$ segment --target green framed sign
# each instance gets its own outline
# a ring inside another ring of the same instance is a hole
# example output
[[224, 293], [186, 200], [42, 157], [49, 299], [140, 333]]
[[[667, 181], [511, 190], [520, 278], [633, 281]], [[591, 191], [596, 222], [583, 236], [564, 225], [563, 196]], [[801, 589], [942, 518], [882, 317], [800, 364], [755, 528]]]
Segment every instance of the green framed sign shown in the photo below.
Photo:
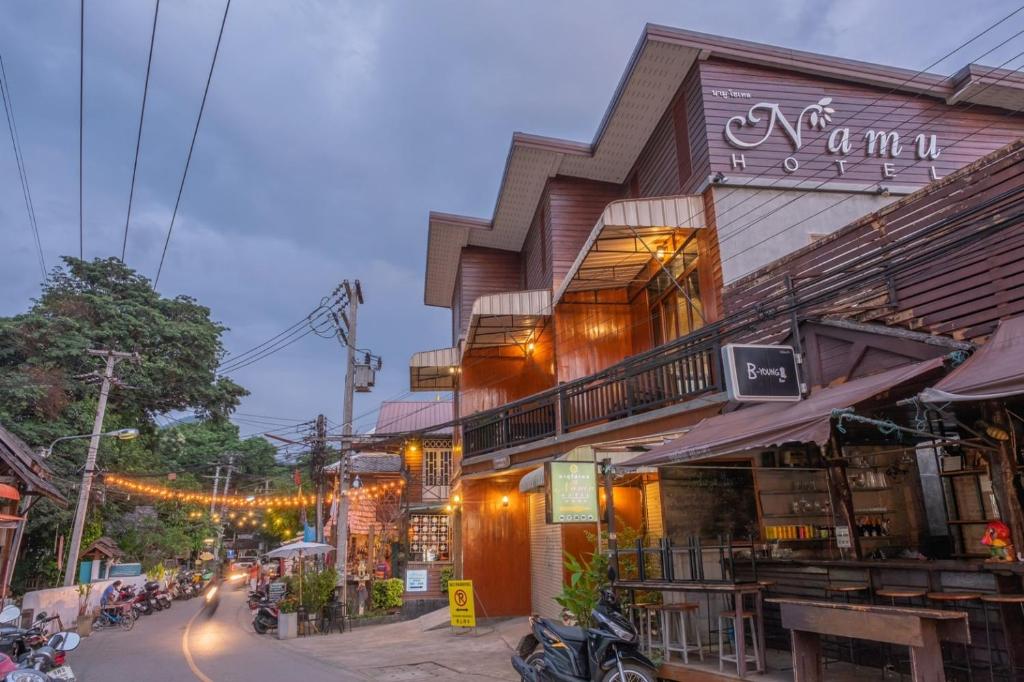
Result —
[[583, 523], [597, 523], [599, 514], [597, 493], [598, 479], [595, 464], [588, 462], [565, 462], [557, 461], [545, 463], [546, 520], [548, 524]]

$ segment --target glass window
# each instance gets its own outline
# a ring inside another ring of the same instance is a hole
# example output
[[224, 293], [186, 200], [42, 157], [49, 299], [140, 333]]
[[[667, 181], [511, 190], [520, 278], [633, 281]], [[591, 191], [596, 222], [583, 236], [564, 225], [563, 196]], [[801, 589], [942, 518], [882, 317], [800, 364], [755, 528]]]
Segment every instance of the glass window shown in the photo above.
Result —
[[649, 283], [647, 289], [654, 338], [657, 344], [663, 344], [691, 333], [704, 325], [704, 307], [701, 298], [698, 257], [695, 244], [691, 244], [692, 250], [688, 248], [675, 254]]

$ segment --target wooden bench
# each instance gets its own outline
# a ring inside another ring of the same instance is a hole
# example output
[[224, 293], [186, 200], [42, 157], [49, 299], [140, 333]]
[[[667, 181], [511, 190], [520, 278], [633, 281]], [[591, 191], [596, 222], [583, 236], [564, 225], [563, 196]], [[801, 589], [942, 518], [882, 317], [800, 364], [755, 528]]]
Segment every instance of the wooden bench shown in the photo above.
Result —
[[929, 609], [813, 601], [780, 598], [766, 600], [780, 606], [782, 626], [792, 632], [792, 650], [795, 682], [819, 682], [824, 680], [820, 636], [825, 635], [885, 642], [909, 647], [912, 679], [916, 682], [941, 682], [945, 680], [940, 642], [945, 641], [966, 644], [970, 643], [967, 613]]

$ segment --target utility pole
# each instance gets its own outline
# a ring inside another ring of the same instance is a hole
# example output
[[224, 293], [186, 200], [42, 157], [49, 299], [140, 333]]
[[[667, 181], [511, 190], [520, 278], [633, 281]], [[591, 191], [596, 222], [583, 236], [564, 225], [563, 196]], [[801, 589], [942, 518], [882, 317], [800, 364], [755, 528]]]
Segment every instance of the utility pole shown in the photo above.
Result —
[[316, 541], [322, 543], [324, 539], [324, 519], [323, 510], [324, 488], [324, 469], [326, 454], [326, 420], [324, 414], [319, 414], [316, 419], [315, 426], [316, 432], [311, 455], [311, 472], [316, 488]]
[[338, 470], [339, 476], [339, 496], [336, 547], [336, 566], [338, 577], [341, 603], [347, 604], [347, 569], [348, 527], [347, 517], [349, 504], [347, 493], [348, 489], [348, 476], [347, 465], [352, 443], [351, 438], [353, 427], [354, 371], [357, 340], [357, 322], [358, 308], [363, 301], [360, 283], [356, 279], [353, 288], [346, 279], [343, 284], [348, 299], [348, 332], [345, 341], [347, 354], [343, 414], [341, 452]]
[[213, 490], [210, 509], [210, 514], [212, 519], [215, 512], [216, 497], [217, 497], [219, 486], [219, 481], [221, 469], [221, 465], [217, 465], [215, 472]]
[[64, 579], [64, 586], [74, 586], [81, 542], [92, 484], [98, 450], [109, 392], [112, 381], [114, 368], [118, 362], [128, 359], [138, 360], [138, 354], [117, 351], [88, 349], [87, 353], [92, 356], [104, 357], [106, 361], [93, 429], [87, 454], [68, 554]]
[[225, 519], [227, 516], [227, 504], [231, 475], [235, 468], [233, 465], [235, 457], [235, 453], [228, 454], [228, 463], [226, 466], [225, 482], [222, 494], [221, 520], [218, 526], [218, 539], [215, 553], [215, 557], [219, 557], [223, 539]]

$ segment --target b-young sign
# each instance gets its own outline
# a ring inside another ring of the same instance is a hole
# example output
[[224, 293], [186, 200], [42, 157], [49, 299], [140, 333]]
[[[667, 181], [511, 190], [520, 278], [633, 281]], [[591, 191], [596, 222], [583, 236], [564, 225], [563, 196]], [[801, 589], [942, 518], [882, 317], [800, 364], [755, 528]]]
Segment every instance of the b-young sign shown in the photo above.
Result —
[[738, 402], [758, 402], [799, 401], [802, 395], [794, 350], [791, 346], [739, 344], [727, 344], [722, 349], [725, 379], [729, 399]]
[[[880, 125], [876, 128], [860, 130], [849, 127], [833, 127], [825, 139], [824, 148], [817, 151], [831, 159], [836, 177], [842, 177], [848, 172], [847, 164], [859, 163], [856, 157], [878, 159], [879, 179], [894, 179], [899, 168], [895, 160], [901, 158], [913, 158], [914, 162], [934, 162], [942, 152], [935, 134], [918, 133], [912, 136]], [[750, 107], [746, 114], [733, 116], [726, 121], [722, 132], [728, 145], [741, 150], [755, 150], [774, 137], [781, 135], [789, 141], [794, 153], [805, 148], [804, 129], [823, 133], [829, 129], [837, 112], [833, 105], [833, 98], [826, 96], [805, 107], [793, 119], [785, 113], [780, 104], [772, 102], [759, 102]], [[780, 168], [788, 175], [800, 171], [800, 160], [793, 154], [779, 159]], [[746, 170], [747, 160], [744, 153], [732, 153], [729, 166], [735, 171]], [[931, 180], [938, 180], [939, 176], [935, 165], [927, 165], [928, 173]]]

